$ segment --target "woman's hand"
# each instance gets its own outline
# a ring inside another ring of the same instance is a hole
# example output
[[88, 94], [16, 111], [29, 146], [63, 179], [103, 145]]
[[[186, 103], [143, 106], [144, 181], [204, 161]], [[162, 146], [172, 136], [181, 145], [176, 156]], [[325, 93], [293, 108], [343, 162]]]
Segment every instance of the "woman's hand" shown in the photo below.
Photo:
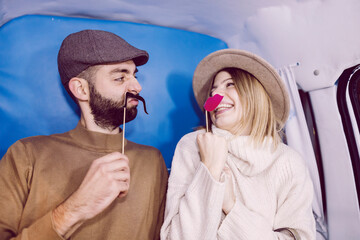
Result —
[[233, 185], [232, 174], [229, 168], [225, 167], [224, 170], [226, 182], [225, 192], [223, 204], [222, 208], [223, 212], [227, 215], [231, 210], [233, 207], [235, 203], [236, 199], [233, 188]]
[[218, 181], [219, 181], [221, 173], [223, 170], [227, 157], [228, 150], [227, 145], [225, 138], [215, 135], [212, 133], [208, 132], [206, 133], [198, 134], [197, 138], [197, 142], [199, 147], [200, 155], [201, 160], [208, 169], [213, 177]]

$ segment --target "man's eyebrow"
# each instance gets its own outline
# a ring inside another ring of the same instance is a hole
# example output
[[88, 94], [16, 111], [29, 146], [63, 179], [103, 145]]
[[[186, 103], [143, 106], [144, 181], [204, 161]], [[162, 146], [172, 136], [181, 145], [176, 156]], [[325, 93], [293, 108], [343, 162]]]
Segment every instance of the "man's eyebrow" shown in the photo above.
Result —
[[[112, 70], [111, 69], [110, 74], [119, 73], [125, 73], [129, 74], [130, 73], [129, 69], [125, 68], [116, 68]], [[138, 68], [135, 68], [134, 74], [138, 72]]]

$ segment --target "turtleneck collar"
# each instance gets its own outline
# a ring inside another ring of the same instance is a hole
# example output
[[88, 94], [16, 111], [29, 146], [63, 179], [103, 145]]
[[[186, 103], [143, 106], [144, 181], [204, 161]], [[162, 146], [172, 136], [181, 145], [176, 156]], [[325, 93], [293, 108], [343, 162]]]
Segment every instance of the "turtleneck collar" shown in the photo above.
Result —
[[[83, 126], [80, 121], [79, 121], [75, 129], [74, 129], [69, 132], [70, 136], [74, 139], [81, 145], [91, 150], [92, 149], [98, 151], [102, 151], [106, 152], [117, 151], [121, 150], [122, 146], [122, 130], [120, 133], [116, 134], [107, 134], [91, 131], [90, 131]], [[125, 141], [125, 145], [126, 147], [127, 142], [126, 138]]]
[[212, 125], [212, 132], [215, 134], [223, 137], [227, 140], [229, 153], [227, 161], [228, 165], [235, 165], [238, 170], [245, 175], [250, 176], [256, 175], [260, 173], [266, 169], [276, 160], [280, 153], [280, 149], [279, 147], [273, 151], [272, 144], [272, 139], [266, 138], [262, 144], [258, 147], [254, 146], [251, 140], [251, 136], [236, 136], [232, 134], [228, 131], [218, 128], [214, 125]]

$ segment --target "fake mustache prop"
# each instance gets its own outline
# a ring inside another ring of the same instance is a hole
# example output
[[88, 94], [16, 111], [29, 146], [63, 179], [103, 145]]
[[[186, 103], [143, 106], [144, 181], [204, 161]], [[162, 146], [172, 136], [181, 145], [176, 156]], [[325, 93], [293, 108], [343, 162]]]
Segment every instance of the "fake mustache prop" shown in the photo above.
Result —
[[224, 97], [218, 94], [215, 94], [213, 97], [209, 97], [206, 101], [204, 105], [205, 112], [206, 116], [206, 132], [209, 132], [208, 113], [209, 112], [214, 111], [218, 105], [219, 105], [223, 98]]
[[146, 104], [144, 98], [143, 99], [140, 95], [136, 95], [129, 92], [126, 92], [125, 97], [124, 109], [125, 108], [127, 107], [127, 102], [128, 98], [134, 98], [143, 102], [144, 111], [147, 115], [148, 113], [146, 109]]
[[147, 115], [148, 113], [146, 109], [146, 104], [144, 98], [143, 99], [140, 95], [136, 95], [129, 92], [126, 92], [124, 101], [123, 112], [123, 128], [122, 145], [122, 154], [124, 154], [124, 150], [125, 132], [125, 128], [126, 110], [128, 99], [129, 98], [133, 98], [141, 101], [142, 102], [143, 102], [144, 111]]

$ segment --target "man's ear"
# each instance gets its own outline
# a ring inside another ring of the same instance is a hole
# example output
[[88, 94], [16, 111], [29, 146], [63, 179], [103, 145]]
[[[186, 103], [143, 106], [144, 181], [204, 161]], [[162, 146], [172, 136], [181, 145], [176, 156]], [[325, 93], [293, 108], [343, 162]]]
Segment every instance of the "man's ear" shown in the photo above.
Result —
[[75, 78], [70, 79], [69, 83], [69, 88], [73, 95], [80, 101], [85, 101], [89, 100], [89, 87], [88, 83], [85, 79], [81, 78], [73, 77]]

